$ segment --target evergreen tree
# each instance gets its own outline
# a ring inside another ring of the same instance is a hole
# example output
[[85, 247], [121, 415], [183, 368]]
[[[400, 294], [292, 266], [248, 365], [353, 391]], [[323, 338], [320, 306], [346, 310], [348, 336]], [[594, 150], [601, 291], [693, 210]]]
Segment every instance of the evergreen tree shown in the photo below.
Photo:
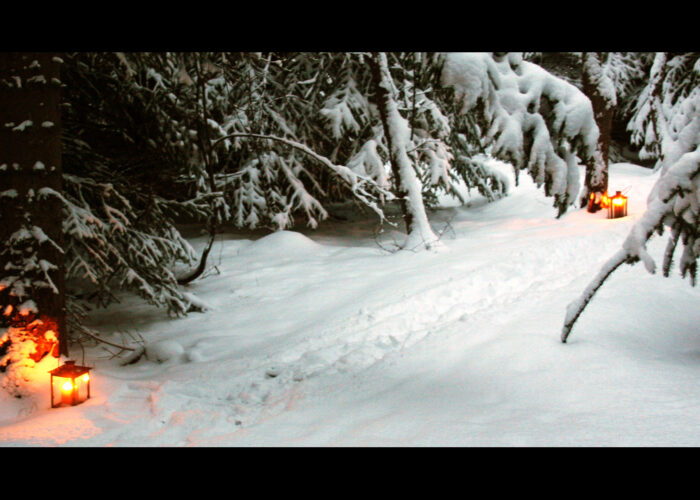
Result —
[[153, 305], [166, 307], [173, 315], [185, 314], [193, 305], [178, 285], [177, 268], [193, 265], [197, 254], [176, 228], [175, 219], [181, 216], [206, 220], [212, 212], [211, 199], [217, 195], [209, 190], [202, 191], [193, 179], [205, 178], [205, 168], [196, 147], [196, 136], [189, 113], [191, 101], [185, 106], [178, 106], [179, 96], [164, 83], [178, 77], [177, 64], [165, 54], [101, 54], [80, 53], [65, 55], [64, 79], [66, 86], [64, 116], [64, 193], [59, 197], [64, 211], [68, 277], [73, 285], [69, 306], [74, 322], [88, 301], [103, 306], [117, 300], [116, 291], [131, 290]]
[[595, 152], [598, 132], [590, 102], [576, 87], [552, 75], [533, 63], [523, 60], [520, 53], [468, 54], [448, 54], [443, 75], [443, 83], [454, 88], [461, 103], [461, 112], [474, 114], [485, 143], [489, 144], [492, 155], [514, 165], [517, 182], [519, 170], [526, 169], [539, 186], [543, 186], [546, 194], [553, 197], [560, 217], [575, 200], [579, 190], [579, 162], [589, 164]]
[[451, 195], [466, 203], [458, 187], [461, 181], [468, 189], [475, 188], [490, 202], [506, 194], [509, 180], [499, 172], [489, 167], [478, 128], [471, 115], [459, 112], [461, 108], [453, 87], [443, 85], [441, 79], [446, 58], [444, 54], [417, 53], [403, 53], [396, 55], [395, 80], [401, 82], [398, 89], [398, 106], [407, 118], [411, 130], [409, 156], [414, 163], [423, 187], [423, 196], [426, 206], [433, 206], [437, 201], [437, 194], [441, 192]]
[[51, 351], [56, 355], [67, 354], [64, 264], [65, 253], [61, 228], [61, 214], [58, 202], [46, 193], [62, 191], [60, 96], [60, 58], [50, 53], [1, 53], [0, 58], [0, 108], [4, 111], [0, 133], [0, 270], [0, 326], [8, 328], [0, 340], [0, 369], [10, 371], [4, 380], [5, 388], [21, 396], [21, 381], [26, 375], [23, 370]]
[[375, 87], [375, 97], [380, 115], [389, 154], [392, 171], [395, 179], [397, 196], [400, 202], [407, 231], [407, 240], [403, 246], [410, 249], [420, 246], [430, 247], [436, 244], [438, 239], [429, 224], [424, 206], [421, 185], [407, 152], [407, 147], [411, 134], [407, 121], [399, 112], [396, 100], [393, 93], [394, 89], [393, 80], [389, 71], [387, 55], [383, 53], [374, 53], [368, 60], [373, 76]]
[[[595, 131], [589, 112], [576, 90], [513, 54], [343, 53], [160, 53], [79, 53], [62, 55], [64, 84], [62, 134], [62, 186], [45, 184], [36, 197], [55, 206], [54, 214], [62, 214], [62, 236], [45, 240], [57, 242], [65, 262], [67, 326], [82, 332], [81, 318], [92, 305], [107, 306], [127, 290], [177, 316], [199, 307], [197, 301], [181, 287], [203, 274], [215, 236], [224, 223], [243, 228], [289, 229], [301, 223], [317, 228], [333, 203], [350, 201], [374, 211], [384, 221], [382, 205], [395, 199], [402, 204], [408, 236], [405, 248], [430, 247], [438, 241], [425, 213], [441, 191], [463, 199], [458, 183], [476, 189], [491, 201], [507, 193], [507, 179], [487, 165], [489, 153], [529, 170], [563, 212], [579, 188], [572, 178], [577, 156], [584, 159]], [[199, 256], [176, 228], [179, 221], [203, 222], [210, 239]], [[4, 255], [19, 255], [21, 244], [17, 238], [8, 238]], [[3, 204], [13, 199], [13, 189], [3, 190]], [[6, 289], [25, 278], [2, 281]], [[473, 82], [481, 85], [473, 95]], [[514, 98], [516, 90], [526, 97]]]
[[700, 59], [697, 53], [671, 56], [660, 52], [655, 57], [647, 87], [640, 96], [636, 114], [631, 124], [636, 140], [643, 142], [644, 153], [659, 159], [660, 176], [649, 196], [647, 210], [632, 228], [621, 249], [606, 262], [579, 298], [568, 306], [561, 337], [565, 343], [575, 323], [595, 294], [609, 276], [624, 263], [632, 264], [641, 260], [650, 273], [656, 272], [656, 264], [646, 249], [647, 242], [655, 234], [662, 235], [666, 227], [670, 229], [670, 235], [662, 263], [664, 277], [669, 275], [678, 243], [682, 242], [683, 250], [679, 263], [681, 275], [695, 285], [697, 274], [697, 262], [700, 250], [700, 87], [697, 83], [700, 76]]
[[582, 80], [583, 92], [588, 96], [592, 103], [596, 122], [600, 132], [595, 153], [586, 170], [585, 183], [581, 198], [581, 206], [588, 206], [589, 211], [594, 212], [600, 210], [602, 197], [607, 194], [608, 182], [608, 168], [613, 128], [613, 122], [618, 104], [618, 99], [623, 100], [630, 91], [630, 82], [640, 71], [640, 60], [635, 56], [627, 53], [607, 52], [588, 52], [582, 54]]
[[602, 208], [602, 197], [607, 194], [608, 184], [608, 167], [611, 136], [612, 120], [617, 101], [617, 97], [614, 84], [607, 70], [609, 60], [615, 58], [609, 53], [587, 52], [582, 55], [582, 73], [583, 91], [589, 98], [592, 104], [596, 123], [600, 132], [598, 138], [596, 150], [589, 166], [586, 170], [585, 182], [581, 200], [582, 207], [588, 205], [588, 210], [595, 213]]
[[[610, 125], [610, 139], [608, 149], [609, 160], [618, 162], [632, 160], [637, 161], [634, 145], [630, 142], [630, 135], [626, 129], [632, 115], [631, 110], [637, 101], [639, 93], [645, 85], [653, 53], [637, 52], [609, 52], [593, 53], [571, 52], [529, 52], [522, 54], [524, 58], [539, 65], [549, 72], [582, 90], [592, 101], [597, 100], [593, 96], [598, 83], [606, 85], [609, 94], [614, 90], [616, 104], [613, 109]], [[604, 110], [605, 99], [599, 98], [597, 102], [591, 102], [594, 106], [598, 105]], [[589, 85], [584, 86], [584, 72], [588, 72]], [[604, 141], [605, 134], [602, 130], [600, 141]], [[584, 66], [585, 59], [593, 65]], [[591, 169], [595, 168], [595, 163], [587, 165]], [[591, 61], [592, 56], [596, 61]], [[587, 198], [584, 202], [589, 203]]]

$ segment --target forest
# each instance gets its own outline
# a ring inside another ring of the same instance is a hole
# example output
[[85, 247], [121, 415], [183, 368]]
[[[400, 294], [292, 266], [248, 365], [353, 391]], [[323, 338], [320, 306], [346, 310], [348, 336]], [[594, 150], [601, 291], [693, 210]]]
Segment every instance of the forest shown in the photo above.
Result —
[[[700, 368], [696, 279], [700, 240], [700, 52], [4, 52], [0, 54], [0, 344], [0, 446], [234, 446], [695, 445], [700, 393], [690, 387]], [[639, 408], [637, 431], [625, 436], [614, 422], [633, 408]], [[578, 434], [552, 433], [571, 417], [584, 423]], [[70, 371], [70, 396], [53, 382]], [[77, 374], [91, 382], [78, 390]], [[661, 421], [674, 423], [661, 435]]]

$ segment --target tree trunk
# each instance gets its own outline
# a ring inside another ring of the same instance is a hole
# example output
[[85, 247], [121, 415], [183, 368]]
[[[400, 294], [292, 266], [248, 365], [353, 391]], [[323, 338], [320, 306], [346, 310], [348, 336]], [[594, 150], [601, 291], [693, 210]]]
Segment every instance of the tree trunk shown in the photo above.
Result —
[[612, 126], [612, 121], [616, 103], [616, 96], [613, 84], [604, 73], [600, 63], [605, 53], [583, 53], [582, 76], [583, 93], [591, 100], [595, 120], [600, 132], [595, 153], [586, 169], [585, 184], [581, 204], [587, 206], [589, 212], [596, 212], [602, 208], [601, 201], [608, 188], [608, 168]]
[[[201, 98], [201, 120], [199, 120], [199, 110], [197, 108], [198, 124], [198, 131], [197, 135], [207, 178], [209, 184], [210, 194], [216, 191], [215, 177], [211, 159], [211, 142], [208, 136], [208, 126], [207, 99], [204, 78], [200, 70], [200, 61], [198, 59], [195, 63], [197, 82], [197, 97], [196, 102], [198, 108]], [[178, 284], [183, 285], [190, 283], [203, 274], [205, 270], [208, 257], [216, 237], [218, 228], [219, 221], [224, 218], [220, 215], [217, 201], [214, 199], [210, 202], [211, 212], [206, 228], [209, 235], [209, 239], [208, 244], [202, 252], [198, 266], [186, 275], [178, 279]]]
[[407, 153], [406, 144], [410, 134], [408, 125], [405, 120], [400, 114], [392, 93], [392, 81], [388, 66], [386, 54], [382, 53], [374, 53], [368, 60], [374, 83], [375, 98], [380, 115], [389, 152], [391, 166], [396, 188], [396, 194], [399, 200], [408, 236], [404, 249], [411, 249], [421, 246], [429, 248], [437, 243], [438, 239], [430, 227], [423, 202], [420, 182], [415, 172]]
[[[53, 330], [58, 340], [58, 349], [54, 349], [53, 355], [68, 355], [66, 332], [65, 287], [61, 202], [54, 196], [43, 196], [41, 188], [50, 188], [60, 193], [62, 189], [60, 106], [60, 58], [48, 53], [4, 53], [0, 54], [0, 108], [2, 115], [0, 126], [0, 215], [3, 222], [0, 226], [0, 267], [4, 281], [0, 282], [0, 304], [3, 322], [13, 325], [30, 326], [37, 343], [36, 358], [45, 355], [44, 332]], [[33, 319], [39, 319], [44, 323], [35, 323], [31, 326]], [[7, 281], [13, 277], [20, 278], [13, 283]], [[22, 235], [32, 234], [29, 238], [16, 238]]]

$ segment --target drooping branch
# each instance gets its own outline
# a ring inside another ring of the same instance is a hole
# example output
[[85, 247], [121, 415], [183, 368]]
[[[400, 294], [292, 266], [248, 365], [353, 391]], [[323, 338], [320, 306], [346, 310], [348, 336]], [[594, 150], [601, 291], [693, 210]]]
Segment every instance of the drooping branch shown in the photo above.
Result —
[[177, 279], [177, 283], [180, 285], [185, 285], [193, 281], [201, 275], [205, 271], [207, 259], [213, 245], [216, 235], [216, 230], [209, 231], [209, 240], [207, 245], [202, 252], [198, 266], [193, 270], [187, 274]]
[[689, 275], [690, 281], [694, 286], [697, 257], [693, 244], [699, 219], [697, 200], [693, 200], [700, 175], [700, 146], [694, 151], [685, 154], [660, 177], [654, 189], [655, 197], [651, 200], [645, 213], [633, 226], [622, 247], [603, 267], [577, 300], [569, 304], [561, 336], [562, 343], [566, 341], [576, 321], [599, 288], [612, 273], [624, 263], [634, 263], [641, 260], [649, 273], [656, 273], [656, 264], [646, 248], [646, 244], [655, 232], [662, 232], [664, 225], [671, 225], [671, 238], [664, 254], [663, 270], [664, 276], [668, 275], [676, 245], [679, 239], [685, 244], [684, 258], [681, 263], [681, 276]]
[[462, 114], [473, 114], [481, 129], [485, 131], [484, 143], [491, 146], [491, 155], [513, 165], [517, 184], [520, 169], [526, 169], [538, 186], [544, 186], [545, 194], [553, 197], [559, 218], [574, 203], [579, 191], [579, 160], [585, 163], [590, 161], [594, 153], [599, 133], [590, 101], [579, 89], [536, 65], [523, 60], [519, 53], [449, 53], [442, 74], [442, 84], [453, 89]]
[[370, 199], [371, 195], [364, 189], [363, 184], [367, 184], [389, 199], [393, 198], [392, 193], [380, 186], [370, 178], [357, 174], [345, 166], [335, 164], [328, 158], [314, 151], [307, 146], [296, 141], [272, 135], [238, 132], [221, 137], [212, 142], [212, 147], [225, 140], [236, 138], [249, 138], [254, 139], [269, 140], [281, 143], [306, 154], [313, 158], [336, 174], [354, 194], [359, 199], [376, 213], [382, 221], [386, 221], [383, 211], [379, 208], [375, 202]]
[[80, 333], [93, 339], [98, 342], [123, 350], [128, 351], [136, 351], [139, 349], [113, 343], [106, 340], [92, 333], [81, 325], [76, 322], [70, 325], [80, 331]]
[[561, 341], [565, 343], [575, 323], [595, 294], [609, 276], [620, 266], [627, 261], [629, 257], [626, 251], [623, 249], [617, 252], [603, 267], [598, 274], [585, 290], [579, 299], [569, 304], [564, 325], [562, 329], [561, 337]]

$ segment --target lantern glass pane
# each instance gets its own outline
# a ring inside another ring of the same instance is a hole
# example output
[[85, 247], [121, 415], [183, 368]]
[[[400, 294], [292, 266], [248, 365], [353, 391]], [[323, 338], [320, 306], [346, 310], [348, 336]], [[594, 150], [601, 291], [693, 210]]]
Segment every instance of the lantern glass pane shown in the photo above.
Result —
[[610, 202], [608, 208], [608, 218], [613, 219], [627, 216], [627, 197], [624, 196], [618, 191], [614, 197], [610, 198]]
[[72, 395], [71, 380], [67, 378], [59, 377], [53, 377], [52, 392], [53, 390], [53, 402], [54, 406], [58, 406], [64, 404], [71, 404], [72, 400]]
[[88, 382], [82, 376], [74, 379], [59, 377], [53, 377], [52, 389], [53, 397], [53, 406], [71, 405], [81, 403], [88, 399], [89, 395], [89, 391]]
[[75, 382], [77, 390], [76, 393], [76, 397], [78, 402], [85, 401], [88, 397], [88, 382], [84, 380], [83, 376], [77, 378]]

